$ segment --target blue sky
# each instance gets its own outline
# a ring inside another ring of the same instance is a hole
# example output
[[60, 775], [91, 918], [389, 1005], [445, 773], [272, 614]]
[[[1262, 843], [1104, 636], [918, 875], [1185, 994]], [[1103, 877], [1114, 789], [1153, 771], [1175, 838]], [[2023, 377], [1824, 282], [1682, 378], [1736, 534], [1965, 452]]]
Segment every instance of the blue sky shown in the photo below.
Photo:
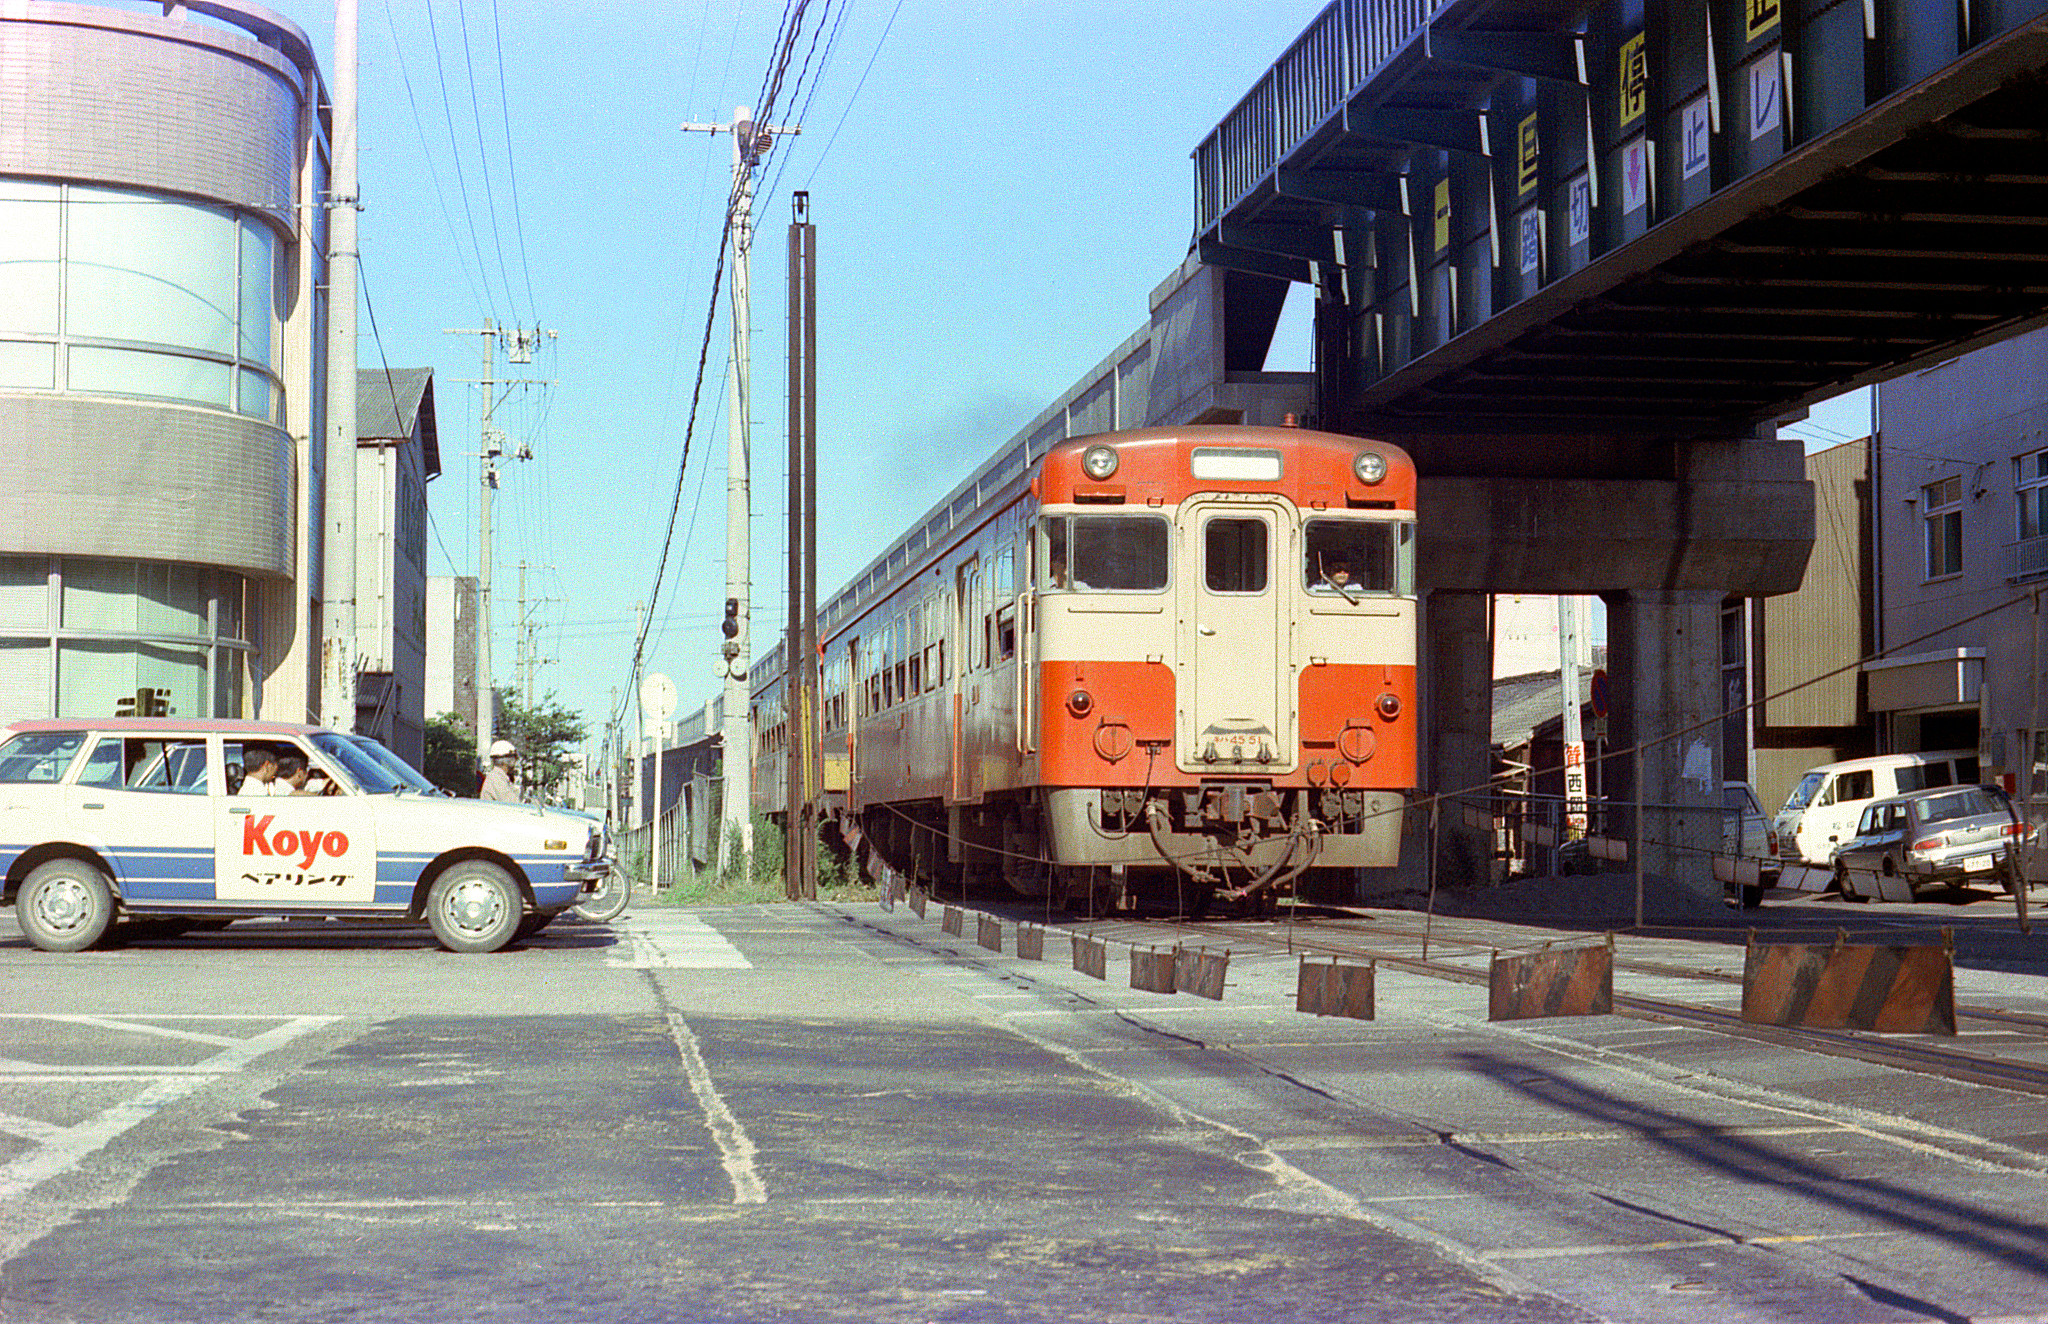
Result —
[[[778, 141], [763, 168], [753, 278], [756, 651], [781, 630], [785, 243], [793, 189], [808, 189], [819, 238], [820, 594], [827, 593], [1146, 319], [1148, 294], [1185, 256], [1192, 225], [1190, 152], [1322, 7], [1320, 0], [982, 4], [812, 0], [775, 122], [802, 117], [803, 134]], [[626, 687], [635, 602], [647, 599], [668, 516], [710, 294], [731, 163], [730, 140], [678, 131], [682, 121], [725, 121], [763, 88], [783, 5], [722, 0], [586, 5], [496, 0], [361, 0], [361, 246], [367, 298], [359, 362], [435, 368], [444, 475], [430, 487], [432, 572], [475, 572], [477, 464], [479, 337], [442, 334], [495, 319], [556, 329], [561, 337], [527, 372], [555, 384], [512, 392], [495, 420], [537, 457], [507, 468], [497, 497], [495, 674], [510, 683], [519, 563], [525, 562], [546, 687], [601, 728], [612, 687]], [[710, 698], [723, 589], [727, 334], [721, 299], [682, 503], [680, 572], [672, 565], [650, 635], [648, 665], [675, 677], [684, 707]], [[331, 9], [271, 0], [311, 36], [331, 71]], [[1307, 367], [1298, 317], [1271, 367]]]

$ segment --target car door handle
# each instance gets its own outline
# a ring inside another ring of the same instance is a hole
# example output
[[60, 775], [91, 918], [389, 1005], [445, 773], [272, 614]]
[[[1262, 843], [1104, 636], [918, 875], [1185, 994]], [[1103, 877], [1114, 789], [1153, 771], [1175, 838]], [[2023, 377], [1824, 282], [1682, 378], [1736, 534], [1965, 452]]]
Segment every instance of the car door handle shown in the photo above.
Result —
[[232, 814], [248, 814], [252, 812], [251, 807], [245, 806], [230, 806], [228, 811]]
[[1198, 634], [1205, 636], [1213, 636], [1217, 633], [1214, 627], [1206, 625], [1198, 626]]
[[87, 810], [101, 810], [105, 808], [104, 803], [84, 803], [81, 807]]

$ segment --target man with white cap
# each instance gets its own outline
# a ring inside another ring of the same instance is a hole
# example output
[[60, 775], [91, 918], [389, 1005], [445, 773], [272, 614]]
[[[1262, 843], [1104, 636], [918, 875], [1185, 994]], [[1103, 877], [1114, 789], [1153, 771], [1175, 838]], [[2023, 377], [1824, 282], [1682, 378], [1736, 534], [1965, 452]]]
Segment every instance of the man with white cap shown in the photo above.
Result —
[[512, 742], [499, 738], [489, 747], [490, 765], [484, 777], [479, 794], [481, 799], [491, 801], [517, 802], [520, 798], [512, 777], [512, 769], [516, 759], [516, 752]]

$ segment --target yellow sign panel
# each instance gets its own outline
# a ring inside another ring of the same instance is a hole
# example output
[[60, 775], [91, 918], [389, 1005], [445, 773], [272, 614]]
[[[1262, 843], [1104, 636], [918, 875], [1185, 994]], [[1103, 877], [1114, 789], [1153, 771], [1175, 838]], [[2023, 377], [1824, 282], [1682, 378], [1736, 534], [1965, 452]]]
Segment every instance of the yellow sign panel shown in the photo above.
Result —
[[1647, 101], [1648, 81], [1646, 34], [1638, 33], [1622, 44], [1619, 54], [1619, 125], [1626, 127], [1645, 114]]
[[1782, 12], [1782, 0], [1744, 0], [1745, 14], [1745, 41], [1753, 41], [1777, 28], [1781, 22]]
[[1449, 249], [1451, 233], [1451, 201], [1450, 182], [1447, 178], [1438, 182], [1435, 186], [1433, 216], [1434, 252], [1440, 254]]
[[1526, 195], [1536, 188], [1538, 181], [1539, 147], [1538, 114], [1532, 113], [1520, 122], [1517, 135], [1518, 151], [1518, 195]]

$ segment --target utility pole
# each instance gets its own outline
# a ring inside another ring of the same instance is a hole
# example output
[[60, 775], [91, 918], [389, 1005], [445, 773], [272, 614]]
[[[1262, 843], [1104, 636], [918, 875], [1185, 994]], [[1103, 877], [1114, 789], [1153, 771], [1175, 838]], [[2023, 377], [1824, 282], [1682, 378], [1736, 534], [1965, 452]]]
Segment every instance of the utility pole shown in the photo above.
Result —
[[356, 719], [356, 519], [358, 235], [357, 124], [358, 21], [356, 0], [337, 0], [335, 13], [328, 263], [328, 334], [326, 348], [326, 437], [324, 446], [321, 654], [318, 708], [320, 723], [341, 731], [354, 731]]
[[756, 125], [749, 108], [737, 107], [730, 125], [684, 123], [683, 132], [730, 133], [734, 147], [730, 222], [733, 273], [730, 311], [732, 359], [727, 498], [727, 607], [732, 629], [721, 648], [722, 666], [724, 792], [717, 860], [722, 874], [736, 863], [742, 871], [750, 869], [752, 850], [750, 806], [752, 739], [748, 687], [750, 592], [749, 540], [750, 496], [750, 264], [753, 173], [776, 134], [795, 134], [801, 126]]
[[[479, 770], [489, 768], [488, 750], [494, 735], [495, 703], [491, 680], [491, 592], [493, 576], [493, 497], [498, 485], [500, 459], [505, 455], [506, 435], [491, 422], [498, 399], [495, 388], [549, 384], [540, 379], [517, 378], [499, 382], [495, 377], [496, 351], [503, 344], [510, 364], [529, 364], [543, 337], [554, 339], [556, 331], [503, 328], [487, 317], [482, 328], [444, 330], [446, 334], [481, 336], [484, 375], [473, 382], [481, 387], [481, 424], [478, 568], [475, 653], [476, 757]], [[511, 455], [514, 460], [531, 460], [531, 446], [522, 441]]]
[[786, 746], [785, 891], [790, 900], [816, 897], [816, 848], [817, 752], [816, 527], [816, 227], [809, 221], [808, 192], [795, 192], [788, 244], [788, 571], [784, 685]]
[[[1577, 599], [1569, 594], [1558, 595], [1562, 740], [1566, 824], [1572, 838], [1584, 837], [1588, 830], [1586, 766], [1578, 682]], [[1603, 825], [1604, 832], [1612, 825]]]
[[523, 704], [530, 713], [535, 701], [534, 691], [538, 666], [553, 660], [538, 657], [536, 635], [539, 627], [531, 618], [532, 609], [560, 600], [544, 597], [529, 600], [526, 594], [526, 561], [519, 564], [519, 606], [516, 672], [516, 685]]

